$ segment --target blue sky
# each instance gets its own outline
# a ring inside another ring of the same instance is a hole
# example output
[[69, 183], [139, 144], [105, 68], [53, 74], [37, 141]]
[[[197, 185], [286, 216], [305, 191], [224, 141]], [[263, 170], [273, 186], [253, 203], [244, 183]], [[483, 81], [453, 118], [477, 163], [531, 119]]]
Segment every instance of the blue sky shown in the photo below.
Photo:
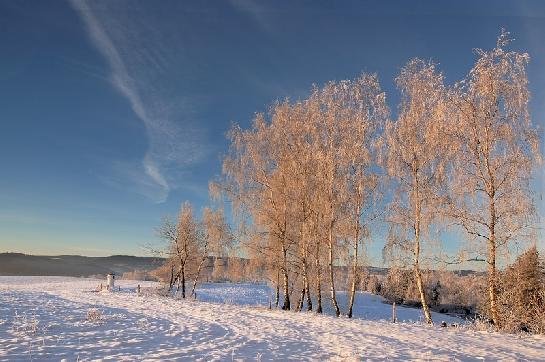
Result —
[[[1, 0], [0, 9], [0, 250], [42, 254], [145, 254], [142, 246], [155, 240], [154, 230], [163, 215], [174, 214], [183, 200], [190, 200], [199, 210], [207, 201], [207, 182], [221, 171], [221, 155], [227, 149], [225, 134], [233, 121], [248, 125], [255, 111], [264, 111], [276, 98], [305, 96], [312, 84], [355, 77], [362, 71], [377, 72], [394, 111], [398, 97], [393, 81], [400, 68], [413, 56], [438, 61], [448, 83], [463, 77], [475, 60], [473, 48], [492, 48], [502, 26], [516, 39], [512, 48], [528, 52], [532, 59], [528, 69], [532, 99], [531, 107], [534, 124], [545, 125], [545, 1], [404, 1], [382, 2], [352, 1], [160, 1], [53, 1]], [[537, 171], [536, 190], [543, 192], [544, 169]]]

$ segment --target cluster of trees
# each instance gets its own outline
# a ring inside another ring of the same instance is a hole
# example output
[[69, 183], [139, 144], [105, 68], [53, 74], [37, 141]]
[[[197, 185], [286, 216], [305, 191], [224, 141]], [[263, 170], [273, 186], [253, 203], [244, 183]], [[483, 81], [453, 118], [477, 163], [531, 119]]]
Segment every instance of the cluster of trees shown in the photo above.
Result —
[[[365, 247], [372, 237], [371, 231], [389, 225], [384, 251], [389, 260], [410, 268], [426, 321], [432, 323], [420, 265], [422, 243], [431, 237], [430, 229], [453, 225], [487, 251], [485, 257], [473, 257], [488, 264], [487, 296], [490, 319], [498, 328], [501, 323], [498, 307], [498, 252], [509, 247], [511, 241], [525, 239], [536, 216], [530, 182], [533, 170], [540, 161], [537, 129], [532, 125], [528, 109], [529, 94], [526, 68], [529, 58], [527, 54], [508, 50], [508, 33], [503, 31], [494, 50], [477, 50], [477, 60], [465, 78], [450, 87], [445, 84], [443, 76], [433, 62], [412, 59], [395, 80], [402, 96], [396, 119], [391, 119], [385, 93], [381, 89], [376, 74], [363, 74], [355, 79], [328, 83], [321, 87], [314, 87], [307, 98], [296, 101], [285, 100], [274, 103], [267, 114], [257, 114], [249, 130], [236, 125], [229, 131], [230, 149], [224, 161], [222, 177], [214, 183], [215, 190], [230, 201], [242, 232], [238, 240], [250, 258], [259, 260], [276, 289], [276, 302], [283, 297], [282, 309], [322, 311], [322, 292], [327, 287], [335, 315], [340, 316], [341, 310], [336, 297], [335, 266], [350, 265], [349, 300], [346, 313], [350, 318]], [[291, 305], [294, 287], [298, 290], [297, 300]]]
[[215, 210], [205, 207], [200, 220], [195, 217], [191, 204], [187, 202], [182, 205], [176, 223], [166, 217], [157, 232], [159, 237], [166, 242], [166, 262], [156, 274], [161, 275], [167, 275], [169, 292], [175, 288], [175, 295], [181, 293], [181, 298], [186, 298], [186, 286], [188, 281], [192, 281], [190, 297], [194, 297], [196, 288], [210, 255], [224, 256], [233, 244], [233, 237], [229, 226], [225, 221], [222, 210]]
[[[244, 130], [236, 126], [230, 131], [231, 149], [224, 163], [224, 178], [221, 185], [238, 214], [253, 233], [248, 233], [244, 241], [247, 250], [268, 264], [271, 273], [277, 275], [277, 291], [282, 284], [283, 303], [282, 308], [288, 310], [292, 308], [290, 297], [290, 280], [294, 273], [301, 277], [300, 295], [294, 309], [301, 310], [305, 301], [308, 309], [313, 309], [311, 285], [314, 284], [318, 313], [322, 312], [322, 278], [326, 275], [335, 314], [340, 315], [334, 280], [334, 263], [342, 251], [351, 250], [353, 269], [357, 270], [358, 254], [362, 240], [367, 236], [367, 214], [371, 213], [379, 185], [378, 176], [373, 169], [375, 164], [372, 146], [377, 129], [388, 114], [384, 93], [380, 89], [377, 76], [364, 74], [356, 80], [328, 83], [322, 88], [314, 88], [309, 98], [293, 103], [286, 101], [275, 103], [270, 112], [270, 120], [263, 114], [257, 115], [251, 129]], [[348, 314], [350, 315], [355, 289], [355, 279], [353, 280]], [[314, 283], [310, 279], [312, 273], [315, 277]]]
[[[256, 264], [254, 260], [228, 255], [226, 254], [233, 254], [233, 250], [217, 255], [208, 255], [200, 269], [198, 267], [200, 263], [190, 263], [186, 268], [185, 274], [192, 278], [197, 277], [198, 281], [209, 282], [226, 282], [241, 283], [245, 282], [254, 283], [260, 283], [265, 280], [261, 268], [256, 268]], [[160, 266], [151, 272], [146, 274], [147, 278], [168, 284], [168, 289], [172, 292], [176, 293], [177, 283], [175, 280], [176, 266], [179, 262], [174, 254], [171, 254], [169, 258]], [[149, 279], [129, 278], [133, 280], [148, 280]], [[127, 279], [125, 273], [123, 273], [123, 279]], [[132, 276], [138, 274], [128, 273]], [[197, 255], [202, 257], [202, 253]], [[171, 268], [174, 263], [175, 267]], [[199, 273], [195, 273], [198, 269]]]
[[[527, 54], [508, 50], [508, 33], [502, 32], [494, 50], [477, 50], [477, 60], [465, 78], [453, 85], [446, 85], [442, 74], [433, 62], [416, 59], [409, 61], [396, 79], [401, 98], [396, 118], [392, 117], [376, 74], [363, 74], [356, 79], [330, 82], [321, 87], [313, 87], [308, 97], [297, 101], [284, 100], [274, 103], [266, 114], [257, 114], [249, 129], [234, 125], [228, 135], [230, 147], [224, 160], [222, 176], [211, 183], [212, 196], [231, 203], [233, 219], [238, 231], [236, 239], [221, 212], [206, 208], [198, 221], [189, 203], [183, 204], [176, 222], [166, 219], [158, 233], [168, 244], [165, 269], [170, 289], [186, 298], [186, 281], [192, 280], [191, 296], [211, 255], [215, 255], [213, 273], [243, 280], [268, 280], [275, 288], [274, 304], [285, 309], [323, 311], [323, 294], [327, 292], [334, 312], [338, 317], [342, 312], [336, 296], [339, 285], [349, 291], [345, 314], [351, 318], [356, 289], [362, 287], [390, 298], [417, 299], [427, 323], [432, 323], [430, 305], [439, 304], [440, 290], [453, 289], [451, 295], [458, 293], [459, 280], [444, 284], [422, 267], [422, 249], [437, 230], [460, 231], [477, 246], [478, 253], [455, 261], [473, 260], [486, 262], [488, 267], [486, 284], [473, 283], [486, 304], [485, 313], [497, 329], [511, 323], [505, 316], [511, 297], [503, 282], [520, 277], [518, 268], [501, 273], [497, 269], [498, 252], [508, 250], [512, 241], [529, 240], [536, 214], [530, 182], [534, 169], [541, 162], [537, 129], [532, 125], [528, 109], [529, 94], [526, 68], [529, 58]], [[394, 267], [385, 279], [364, 275], [366, 249], [370, 241], [384, 238], [384, 258]], [[228, 265], [232, 272], [225, 272], [225, 256], [234, 244], [249, 260]]]
[[[499, 321], [502, 330], [509, 332], [545, 333], [545, 265], [545, 260], [540, 257], [537, 247], [533, 246], [519, 256], [514, 263], [498, 273], [497, 288], [497, 302]], [[423, 280], [426, 297], [431, 309], [440, 312], [455, 313], [466, 317], [486, 320], [491, 317], [487, 292], [487, 278], [483, 273], [471, 272], [461, 274], [456, 271], [423, 271]], [[376, 274], [368, 276], [361, 286], [362, 290], [381, 295], [391, 302], [419, 307], [419, 295], [414, 278], [414, 274], [409, 270], [394, 267], [389, 269], [386, 275]]]

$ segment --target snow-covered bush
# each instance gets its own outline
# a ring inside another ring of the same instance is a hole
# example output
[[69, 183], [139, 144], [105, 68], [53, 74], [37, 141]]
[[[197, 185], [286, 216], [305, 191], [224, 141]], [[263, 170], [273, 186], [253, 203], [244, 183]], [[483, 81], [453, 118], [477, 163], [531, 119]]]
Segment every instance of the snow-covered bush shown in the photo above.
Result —
[[90, 308], [87, 312], [86, 319], [87, 321], [92, 322], [101, 322], [103, 319], [103, 313], [101, 310], [94, 308]]

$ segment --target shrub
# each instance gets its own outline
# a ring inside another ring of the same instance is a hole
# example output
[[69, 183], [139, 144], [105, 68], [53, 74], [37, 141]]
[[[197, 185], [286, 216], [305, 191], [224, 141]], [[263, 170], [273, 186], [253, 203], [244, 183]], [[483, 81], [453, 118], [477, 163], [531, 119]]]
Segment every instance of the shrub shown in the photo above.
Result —
[[90, 322], [101, 322], [103, 319], [103, 313], [102, 311], [95, 308], [90, 308], [87, 312], [86, 320]]
[[518, 257], [514, 264], [507, 268], [504, 272], [500, 274], [498, 282], [498, 303], [500, 328], [505, 331], [510, 332], [518, 332], [541, 333], [545, 333], [545, 267], [543, 263], [540, 259], [536, 247], [533, 247]]

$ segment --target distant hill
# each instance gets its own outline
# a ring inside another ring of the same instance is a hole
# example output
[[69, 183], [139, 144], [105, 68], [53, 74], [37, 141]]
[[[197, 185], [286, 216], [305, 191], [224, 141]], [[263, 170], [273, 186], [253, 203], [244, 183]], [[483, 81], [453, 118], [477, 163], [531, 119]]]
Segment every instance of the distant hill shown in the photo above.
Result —
[[[118, 275], [133, 271], [143, 272], [155, 270], [164, 263], [165, 259], [154, 257], [140, 257], [124, 255], [116, 255], [105, 257], [90, 257], [75, 255], [43, 256], [29, 255], [18, 253], [0, 253], [0, 275], [7, 276], [64, 276], [85, 277], [95, 275], [103, 275], [113, 272]], [[224, 262], [219, 265], [224, 271], [214, 277], [215, 257], [209, 257], [208, 262], [203, 271], [206, 276], [206, 280], [213, 279], [230, 279], [222, 275], [230, 269], [231, 260], [237, 259], [243, 264], [248, 263], [248, 259], [228, 257], [222, 258]], [[385, 276], [388, 272], [388, 267], [363, 267], [371, 274], [376, 274]], [[347, 276], [350, 271], [348, 266], [336, 266], [336, 273]], [[457, 270], [457, 275], [468, 275], [476, 272], [468, 270]]]
[[157, 268], [164, 260], [160, 258], [152, 257], [141, 257], [122, 255], [116, 255], [105, 257], [89, 257], [76, 255], [42, 256], [28, 255], [20, 253], [0, 253], [0, 275], [17, 276], [15, 275], [35, 276], [39, 275], [48, 276], [72, 276], [77, 277], [108, 273], [113, 272], [121, 276], [124, 272], [143, 271], [150, 271]]

